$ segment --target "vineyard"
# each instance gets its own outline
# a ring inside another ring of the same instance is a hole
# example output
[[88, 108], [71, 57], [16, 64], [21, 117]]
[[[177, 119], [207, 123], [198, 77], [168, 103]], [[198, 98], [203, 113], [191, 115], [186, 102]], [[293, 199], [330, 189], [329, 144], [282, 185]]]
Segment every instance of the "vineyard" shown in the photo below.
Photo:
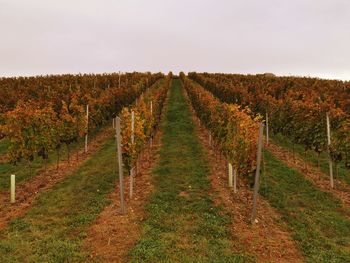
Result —
[[32, 77], [0, 78], [0, 262], [342, 262], [350, 262], [350, 82], [303, 77], [277, 77], [271, 74], [250, 75], [183, 72], [178, 75], [158, 73], [119, 73], [110, 74], [54, 75]]

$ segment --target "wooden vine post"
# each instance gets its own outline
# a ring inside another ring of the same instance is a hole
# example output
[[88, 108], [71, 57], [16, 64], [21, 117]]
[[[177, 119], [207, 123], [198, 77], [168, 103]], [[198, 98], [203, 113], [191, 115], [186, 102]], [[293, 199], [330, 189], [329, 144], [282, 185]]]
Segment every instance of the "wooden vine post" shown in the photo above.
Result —
[[11, 203], [15, 203], [15, 176], [13, 173], [11, 176], [11, 181], [10, 179], [11, 183], [10, 194], [10, 199]]
[[257, 201], [259, 188], [260, 180], [260, 170], [261, 162], [262, 150], [263, 130], [264, 126], [261, 122], [259, 125], [258, 149], [257, 147], [257, 163], [256, 170], [254, 187], [253, 200], [253, 207], [251, 219], [251, 222], [254, 223], [256, 219], [257, 211]]
[[[129, 193], [131, 199], [133, 195], [134, 174], [134, 168], [133, 166], [130, 170], [129, 181]], [[134, 127], [135, 127], [134, 123], [135, 119], [134, 115], [134, 111], [132, 111], [131, 114], [131, 143], [133, 146], [135, 142]], [[137, 160], [136, 161], [137, 163]]]
[[131, 143], [134, 144], [134, 126], [135, 128], [134, 123], [134, 118], [135, 120], [134, 115], [134, 111], [132, 111], [131, 116]]
[[266, 114], [266, 144], [268, 147], [269, 143], [269, 117], [267, 112]]
[[233, 183], [234, 193], [237, 193], [237, 171], [236, 167], [233, 171]]
[[237, 191], [237, 169], [233, 167], [231, 163], [228, 164], [229, 178], [229, 187], [232, 188], [233, 188], [235, 194]]
[[88, 149], [88, 132], [89, 116], [89, 105], [86, 105], [86, 128], [85, 143], [85, 153], [87, 153]]
[[329, 166], [330, 182], [331, 188], [334, 188], [333, 168], [333, 164], [330, 152], [331, 137], [330, 124], [329, 114], [327, 111], [326, 115], [327, 129], [327, 145], [329, 156]]
[[[117, 119], [119, 117], [115, 116], [117, 117], [113, 118], [114, 128], [113, 126], [114, 130], [115, 144], [116, 150], [118, 145], [117, 134], [117, 123], [116, 125]], [[114, 174], [116, 174], [117, 166], [117, 158], [113, 158], [114, 160]]]
[[[151, 119], [153, 119], [153, 102], [151, 99], [150, 103], [150, 107]], [[151, 131], [152, 133], [150, 140], [150, 146], [152, 149], [153, 145], [153, 130]]]
[[231, 163], [228, 164], [229, 180], [229, 187], [232, 188], [233, 186], [233, 168]]
[[120, 199], [121, 213], [124, 214], [125, 214], [124, 192], [124, 186], [123, 171], [122, 152], [122, 146], [121, 133], [121, 129], [120, 118], [118, 117], [116, 117], [116, 129], [117, 149], [117, 153], [119, 169], [119, 181], [120, 195]]

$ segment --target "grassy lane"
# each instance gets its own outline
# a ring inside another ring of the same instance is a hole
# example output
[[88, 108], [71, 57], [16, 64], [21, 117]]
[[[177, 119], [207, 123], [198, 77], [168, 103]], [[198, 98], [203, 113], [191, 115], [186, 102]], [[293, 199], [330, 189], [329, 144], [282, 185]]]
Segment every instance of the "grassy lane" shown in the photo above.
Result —
[[350, 262], [350, 220], [345, 217], [338, 199], [334, 198], [331, 194], [323, 192], [312, 185], [312, 183], [305, 179], [303, 175], [294, 170], [289, 168], [267, 151], [265, 154], [266, 166], [266, 174], [262, 177], [261, 190], [261, 194], [279, 211], [283, 218], [289, 225], [293, 234], [293, 238], [299, 243], [302, 250], [309, 262]]
[[113, 159], [115, 149], [114, 140], [110, 139], [103, 147], [81, 166], [77, 172], [68, 177], [63, 181], [55, 186], [49, 191], [40, 195], [26, 215], [11, 222], [8, 228], [0, 233], [0, 262], [4, 263], [9, 262], [73, 262], [83, 260], [87, 254], [81, 250], [81, 244], [86, 234], [87, 227], [98, 215], [104, 206], [109, 202], [107, 197], [108, 193], [113, 190], [114, 182], [117, 178], [113, 173]]
[[1, 139], [3, 140], [0, 140], [0, 156], [5, 155], [9, 146], [9, 140], [5, 139]]
[[162, 124], [163, 136], [159, 163], [154, 170], [154, 183], [155, 190], [147, 207], [148, 218], [143, 223], [142, 237], [130, 252], [131, 262], [242, 262], [252, 261], [251, 257], [235, 254], [231, 250], [231, 238], [228, 227], [230, 220], [229, 216], [219, 207], [215, 207], [209, 194], [210, 190], [210, 183], [208, 179], [209, 167], [199, 142], [194, 133], [194, 126], [191, 119], [189, 108], [182, 93], [179, 80], [174, 80], [169, 101], [168, 110]]
[[[15, 173], [16, 177], [16, 183], [24, 182], [41, 173], [45, 171], [45, 161], [40, 157], [36, 157], [34, 161], [31, 164], [31, 169], [29, 169], [29, 163], [23, 160], [16, 165], [15, 166], [8, 162], [0, 163], [0, 190], [8, 190], [10, 186], [10, 175]], [[76, 152], [83, 149], [83, 145], [81, 139], [78, 143], [74, 143], [70, 145], [70, 156], [71, 160], [76, 159]], [[61, 165], [68, 160], [67, 153], [68, 153], [67, 148], [64, 144], [60, 151], [60, 165]], [[47, 165], [56, 165], [57, 161], [57, 153], [58, 152], [54, 151], [49, 153], [49, 158], [47, 161]], [[5, 140], [6, 141], [0, 142], [0, 156], [2, 152], [5, 156], [9, 146], [9, 142]], [[95, 133], [90, 134], [90, 140], [95, 138], [98, 134], [98, 132], [93, 132]]]
[[[317, 167], [319, 161], [319, 167], [321, 171], [327, 175], [329, 174], [329, 169], [328, 154], [325, 152], [322, 153], [318, 159], [317, 154], [313, 151], [308, 151], [306, 159], [304, 153], [304, 146], [295, 144], [294, 148], [295, 152], [297, 156], [311, 164]], [[335, 179], [339, 179], [345, 182], [350, 185], [350, 169], [346, 168], [344, 162], [340, 162], [337, 166], [333, 168], [334, 175]], [[272, 136], [273, 141], [282, 147], [287, 149], [292, 152], [293, 150], [293, 145], [291, 141], [287, 138], [279, 134]]]
[[[15, 173], [16, 177], [16, 183], [24, 182], [32, 177], [37, 175], [44, 171], [45, 163], [41, 158], [37, 158], [32, 162], [30, 170], [28, 163], [24, 161], [21, 162], [16, 165], [12, 165], [10, 162], [0, 163], [0, 190], [8, 190], [10, 186], [10, 175]], [[49, 157], [48, 164], [50, 165], [56, 163], [56, 154], [51, 154]]]

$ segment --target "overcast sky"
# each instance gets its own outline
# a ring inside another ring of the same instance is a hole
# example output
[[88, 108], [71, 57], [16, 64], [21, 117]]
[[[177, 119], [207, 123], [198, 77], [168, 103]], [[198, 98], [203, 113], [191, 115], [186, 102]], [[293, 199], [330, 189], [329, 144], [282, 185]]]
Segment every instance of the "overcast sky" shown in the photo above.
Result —
[[58, 0], [0, 0], [0, 76], [31, 75], [54, 73], [94, 73], [120, 71], [161, 71], [165, 72], [194, 71], [249, 73], [271, 72], [281, 75], [306, 75], [350, 80], [350, 1], [346, 0], [220, 0]]

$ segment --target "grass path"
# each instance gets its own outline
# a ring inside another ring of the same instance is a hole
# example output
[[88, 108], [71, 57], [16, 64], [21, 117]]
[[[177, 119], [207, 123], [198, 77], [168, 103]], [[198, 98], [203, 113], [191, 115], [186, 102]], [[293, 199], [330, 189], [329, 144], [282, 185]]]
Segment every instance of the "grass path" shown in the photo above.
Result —
[[196, 137], [189, 107], [182, 93], [179, 80], [174, 80], [172, 85], [168, 108], [165, 118], [162, 124], [163, 136], [159, 163], [154, 170], [154, 191], [146, 208], [149, 217], [142, 223], [142, 237], [130, 252], [131, 262], [241, 262], [254, 261], [251, 257], [232, 253], [232, 237], [229, 230], [230, 218], [221, 207], [216, 207], [210, 195], [210, 183], [208, 179], [209, 169], [204, 153], [197, 137]]
[[114, 183], [117, 178], [113, 172], [113, 163], [111, 158], [113, 158], [115, 149], [114, 140], [110, 139], [103, 147], [88, 160], [75, 172], [53, 187], [50, 191], [40, 194], [26, 214], [22, 217], [11, 221], [7, 229], [0, 232], [0, 262], [4, 263], [11, 262], [70, 262], [83, 261], [87, 262], [86, 257], [88, 252], [82, 249], [82, 241], [86, 236], [86, 231], [90, 223], [94, 221], [104, 207], [109, 203], [108, 199], [108, 195], [113, 189]]
[[[49, 167], [56, 167], [57, 163], [57, 152], [53, 151], [49, 153], [49, 159], [46, 161], [37, 156], [31, 164], [31, 168], [29, 168], [29, 164], [27, 161], [23, 160], [19, 162], [15, 165], [11, 164], [8, 160], [7, 153], [8, 148], [10, 145], [9, 141], [5, 139], [0, 141], [0, 192], [8, 190], [10, 186], [10, 175], [15, 173], [16, 177], [16, 183], [24, 183], [41, 174], [45, 172], [45, 164]], [[78, 159], [81, 159], [83, 154], [83, 143], [81, 138], [79, 142], [73, 143], [69, 146], [70, 148], [70, 162], [72, 163], [76, 162], [78, 151]], [[60, 158], [59, 167], [64, 167], [68, 164], [67, 149], [66, 145], [62, 145], [60, 152]], [[89, 138], [90, 142], [94, 140], [109, 127], [104, 127], [100, 129], [91, 133]]]
[[[79, 161], [72, 157], [70, 163], [66, 162], [62, 162], [59, 171], [56, 170], [56, 165], [52, 165], [48, 166], [47, 170], [40, 173], [20, 183], [16, 182], [16, 204], [10, 204], [9, 195], [10, 197], [9, 189], [4, 191], [0, 191], [0, 230], [6, 227], [8, 222], [17, 217], [24, 215], [30, 208], [35, 200], [40, 194], [49, 190], [56, 184], [63, 180], [68, 176], [75, 173], [84, 162], [100, 149], [103, 144], [110, 138], [113, 132], [112, 129], [103, 129], [89, 144], [89, 150], [87, 154], [80, 153]], [[16, 178], [17, 180], [17, 173]]]
[[333, 189], [330, 186], [330, 181], [329, 176], [316, 166], [311, 163], [307, 162], [307, 170], [305, 164], [305, 160], [298, 155], [293, 156], [293, 154], [287, 149], [278, 145], [273, 142], [271, 142], [268, 147], [268, 150], [276, 157], [289, 167], [296, 170], [300, 173], [304, 175], [306, 179], [310, 180], [316, 187], [325, 192], [329, 192], [330, 193], [343, 204], [344, 210], [345, 212], [347, 209], [347, 215], [350, 219], [350, 185], [342, 181], [338, 180], [335, 181], [336, 183]]
[[[328, 156], [327, 152], [322, 152], [318, 158], [317, 154], [313, 151], [307, 151], [307, 157], [305, 157], [304, 152], [304, 147], [301, 145], [295, 144], [294, 147], [295, 156], [300, 159], [307, 162], [309, 166], [310, 165], [316, 167], [325, 174], [328, 179], [329, 173], [329, 167]], [[345, 167], [345, 163], [343, 162], [337, 164], [337, 167], [334, 163], [334, 177], [336, 186], [340, 186], [343, 182], [350, 186], [350, 169]], [[272, 137], [273, 142], [289, 151], [292, 156], [293, 148], [293, 143], [289, 139], [284, 136], [280, 134], [273, 134]]]
[[285, 164], [268, 151], [265, 152], [266, 168], [266, 174], [262, 175], [261, 190], [261, 194], [277, 209], [289, 226], [292, 232], [294, 239], [298, 242], [303, 253], [309, 262], [350, 262], [350, 220], [346, 217], [341, 204], [331, 193], [324, 192], [316, 187], [299, 172], [286, 166]]
[[0, 159], [1, 161], [1, 157], [6, 154], [7, 150], [9, 146], [9, 141], [6, 139], [1, 139], [0, 142]]

